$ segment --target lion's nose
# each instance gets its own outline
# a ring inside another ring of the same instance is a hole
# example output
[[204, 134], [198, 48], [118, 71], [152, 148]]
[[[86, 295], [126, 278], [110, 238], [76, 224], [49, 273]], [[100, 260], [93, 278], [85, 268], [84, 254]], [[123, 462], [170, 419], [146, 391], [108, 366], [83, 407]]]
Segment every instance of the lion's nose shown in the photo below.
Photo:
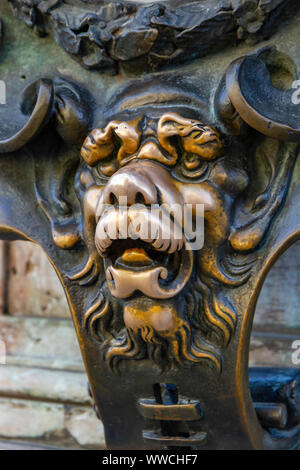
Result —
[[124, 206], [139, 203], [146, 205], [157, 204], [158, 202], [158, 194], [157, 189], [151, 178], [147, 174], [142, 167], [138, 165], [130, 165], [127, 167], [121, 169], [112, 176], [106, 186], [103, 192], [103, 202], [106, 204], [111, 204]]

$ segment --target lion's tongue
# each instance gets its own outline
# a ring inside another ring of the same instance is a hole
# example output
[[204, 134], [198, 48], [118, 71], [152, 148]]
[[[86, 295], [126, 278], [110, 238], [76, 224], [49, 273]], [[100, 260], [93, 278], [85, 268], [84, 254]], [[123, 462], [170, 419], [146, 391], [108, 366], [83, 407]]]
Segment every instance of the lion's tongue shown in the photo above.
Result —
[[135, 247], [135, 248], [126, 249], [120, 258], [121, 261], [126, 264], [131, 264], [136, 265], [134, 264], [143, 265], [152, 264], [152, 260], [149, 257], [144, 249], [142, 248]]
[[179, 269], [176, 276], [165, 285], [164, 281], [168, 278], [168, 269], [164, 266], [158, 266], [140, 270], [128, 269], [124, 269], [111, 264], [108, 258], [104, 258], [105, 272], [108, 286], [112, 295], [119, 298], [128, 298], [137, 291], [141, 292], [148, 297], [156, 299], [167, 299], [176, 296], [183, 288], [188, 281], [191, 275], [193, 267], [193, 255], [192, 250], [184, 250], [181, 256]]

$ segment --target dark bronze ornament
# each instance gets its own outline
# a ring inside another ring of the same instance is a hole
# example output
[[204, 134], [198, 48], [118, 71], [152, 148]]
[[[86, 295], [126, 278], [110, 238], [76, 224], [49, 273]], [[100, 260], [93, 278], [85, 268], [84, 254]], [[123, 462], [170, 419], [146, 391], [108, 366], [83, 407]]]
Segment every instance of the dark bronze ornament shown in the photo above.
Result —
[[92, 0], [88, 2], [81, 0], [73, 3], [65, 0], [9, 0], [14, 14], [23, 20], [29, 28], [34, 28], [39, 35], [51, 34], [59, 45], [87, 69], [108, 70], [115, 72], [124, 65], [134, 69], [138, 66], [145, 68], [156, 69], [170, 63], [184, 63], [187, 57], [203, 57], [218, 48], [246, 40], [254, 42], [267, 38], [282, 18], [287, 8], [292, 8], [295, 3], [288, 0], [250, 0], [223, 0], [195, 1], [185, 0], [177, 1], [169, 0], [162, 2]]
[[[248, 349], [255, 304], [265, 276], [276, 259], [299, 236], [300, 222], [296, 209], [299, 198], [300, 105], [294, 104], [292, 83], [298, 78], [300, 59], [297, 49], [289, 55], [281, 50], [282, 38], [275, 35], [273, 45], [249, 46], [249, 38], [260, 40], [271, 36], [280, 17], [288, 18], [283, 34], [291, 42], [299, 39], [296, 4], [286, 1], [211, 1], [204, 10], [204, 1], [142, 4], [138, 2], [73, 2], [9, 0], [15, 13], [40, 33], [50, 32], [64, 49], [88, 68], [124, 67], [116, 77], [90, 73], [90, 81], [82, 78], [73, 62], [58, 47], [52, 46], [74, 72], [72, 79], [52, 68], [45, 76], [34, 77], [22, 93], [19, 109], [9, 116], [18, 124], [0, 140], [0, 223], [1, 237], [9, 239], [22, 238], [41, 244], [56, 269], [70, 304], [97, 411], [104, 423], [108, 448], [117, 449], [186, 447], [213, 449], [297, 448], [300, 441], [299, 400], [282, 391], [299, 389], [299, 371], [283, 371], [276, 383], [277, 370], [251, 371], [248, 383]], [[183, 216], [186, 206], [195, 222], [199, 205], [203, 206], [204, 245], [192, 250], [193, 239]], [[222, 47], [237, 41], [248, 40], [242, 52], [233, 48], [221, 54]], [[141, 65], [147, 70], [187, 62], [157, 73], [141, 74]], [[295, 9], [295, 19], [289, 17], [287, 4]], [[163, 217], [152, 209], [164, 206]], [[138, 229], [148, 227], [146, 235]], [[139, 234], [133, 237], [132, 226]]]

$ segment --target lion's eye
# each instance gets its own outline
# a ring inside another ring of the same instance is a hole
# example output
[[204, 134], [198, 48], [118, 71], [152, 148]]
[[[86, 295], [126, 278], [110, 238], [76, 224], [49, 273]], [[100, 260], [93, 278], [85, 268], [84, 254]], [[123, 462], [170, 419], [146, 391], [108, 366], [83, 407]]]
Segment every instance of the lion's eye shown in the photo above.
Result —
[[95, 169], [96, 169], [97, 176], [101, 178], [102, 179], [107, 179], [111, 177], [117, 170], [117, 164], [116, 160], [105, 164], [103, 163], [97, 165]]
[[201, 165], [201, 160], [198, 155], [194, 154], [190, 154], [185, 157], [183, 162], [186, 169], [190, 171], [192, 171], [200, 167]]
[[188, 154], [182, 159], [181, 166], [181, 172], [183, 176], [190, 178], [198, 178], [202, 177], [205, 173], [208, 167], [208, 162], [200, 158], [198, 155], [194, 154]]

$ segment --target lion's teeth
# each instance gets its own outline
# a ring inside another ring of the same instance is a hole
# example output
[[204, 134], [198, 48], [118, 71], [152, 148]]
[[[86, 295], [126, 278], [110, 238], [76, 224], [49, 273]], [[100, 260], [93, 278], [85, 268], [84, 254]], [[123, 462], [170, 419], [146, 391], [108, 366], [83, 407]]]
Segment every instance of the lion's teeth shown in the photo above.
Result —
[[168, 252], [170, 254], [174, 253], [177, 249], [178, 245], [178, 241], [174, 239], [173, 240], [172, 239], [169, 247]]
[[179, 252], [183, 247], [183, 240], [181, 237], [178, 241], [178, 248], [177, 248]]

